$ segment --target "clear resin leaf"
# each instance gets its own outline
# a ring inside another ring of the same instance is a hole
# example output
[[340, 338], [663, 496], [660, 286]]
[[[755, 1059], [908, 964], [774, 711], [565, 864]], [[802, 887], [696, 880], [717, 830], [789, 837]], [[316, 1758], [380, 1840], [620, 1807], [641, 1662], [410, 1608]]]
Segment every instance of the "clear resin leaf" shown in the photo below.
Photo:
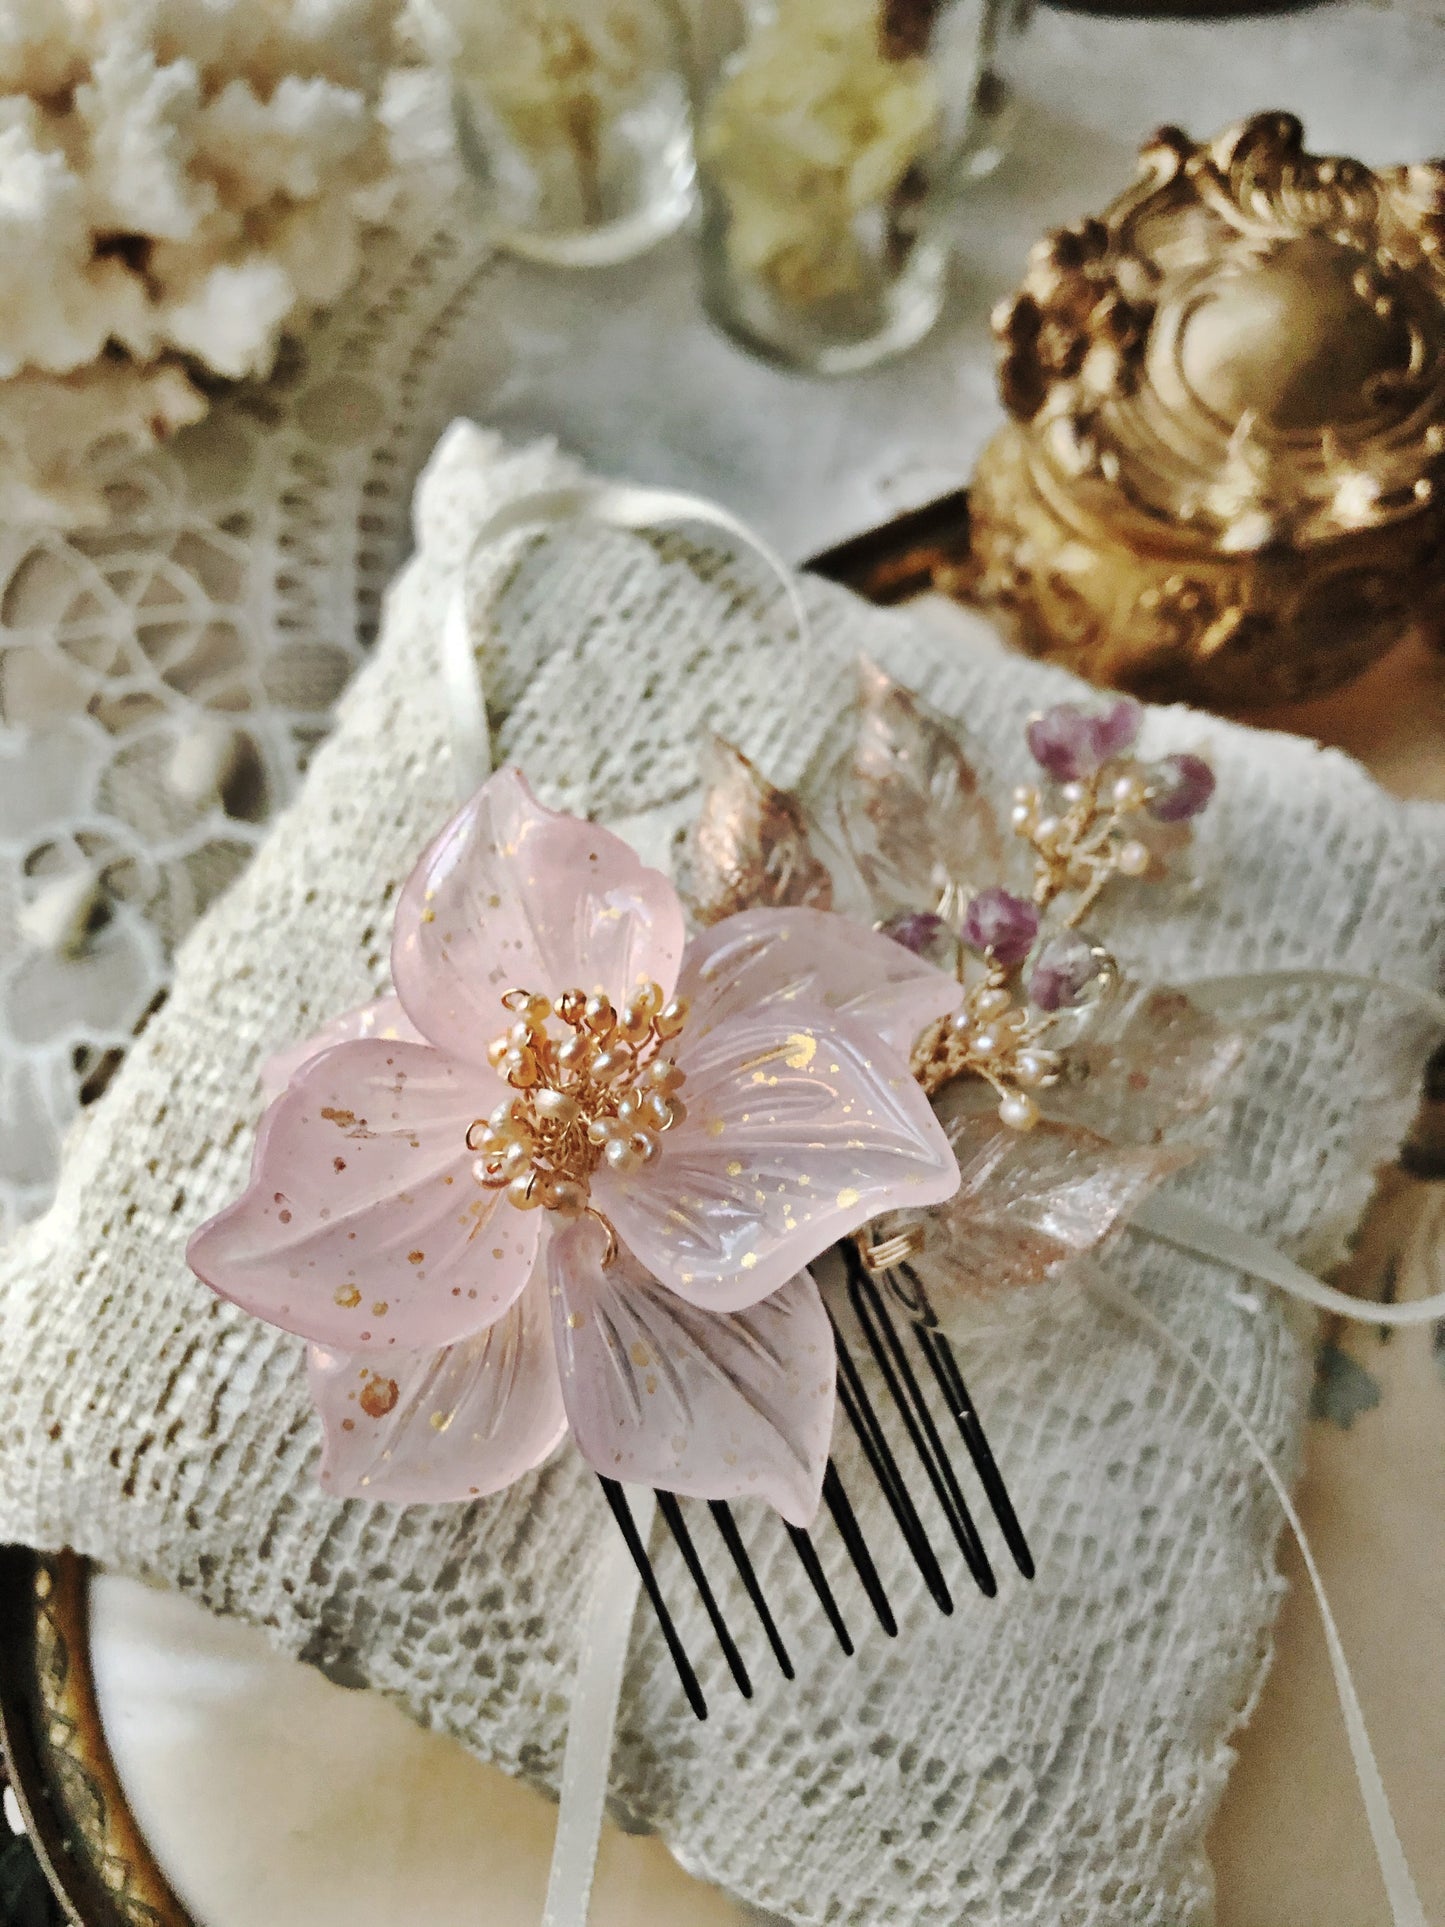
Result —
[[945, 910], [954, 920], [975, 890], [999, 881], [1005, 859], [996, 816], [953, 732], [921, 702], [866, 659], [861, 664], [857, 739], [852, 758], [841, 779], [841, 814], [844, 837], [873, 899], [875, 918], [881, 920], [905, 912]]

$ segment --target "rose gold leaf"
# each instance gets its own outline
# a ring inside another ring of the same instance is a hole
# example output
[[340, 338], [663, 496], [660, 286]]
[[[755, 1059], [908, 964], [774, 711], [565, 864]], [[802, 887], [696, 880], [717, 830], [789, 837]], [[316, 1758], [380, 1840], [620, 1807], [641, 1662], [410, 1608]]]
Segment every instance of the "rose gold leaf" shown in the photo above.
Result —
[[687, 847], [685, 895], [700, 922], [710, 924], [748, 907], [832, 907], [833, 893], [831, 874], [811, 849], [805, 817], [796, 797], [771, 785], [740, 750], [716, 737], [705, 755], [703, 801]]
[[951, 729], [924, 704], [866, 658], [860, 661], [859, 720], [851, 771], [843, 779], [842, 814], [845, 834], [881, 917], [901, 911], [936, 910], [1000, 879], [1004, 849], [995, 814]]

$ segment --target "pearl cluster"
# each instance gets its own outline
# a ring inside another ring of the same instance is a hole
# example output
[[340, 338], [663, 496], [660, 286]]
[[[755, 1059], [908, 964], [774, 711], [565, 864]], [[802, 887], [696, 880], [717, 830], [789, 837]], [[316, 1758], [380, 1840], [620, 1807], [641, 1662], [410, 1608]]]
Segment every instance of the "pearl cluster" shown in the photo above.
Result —
[[1090, 908], [1114, 874], [1137, 878], [1148, 874], [1154, 859], [1146, 842], [1129, 833], [1128, 819], [1146, 807], [1151, 795], [1147, 779], [1140, 767], [1131, 765], [1104, 772], [1107, 783], [1096, 777], [1068, 782], [1057, 791], [1057, 809], [1032, 785], [1015, 790], [1010, 822], [1016, 834], [1027, 839], [1036, 854], [1035, 900], [1046, 904], [1066, 888], [1084, 892], [1076, 915]]
[[1052, 1016], [1034, 1013], [1015, 1002], [1006, 965], [993, 962], [982, 981], [966, 989], [962, 1006], [926, 1031], [914, 1049], [911, 1071], [929, 1096], [959, 1076], [974, 1075], [987, 1081], [999, 1095], [1000, 1121], [1016, 1130], [1028, 1130], [1038, 1121], [1038, 1106], [1031, 1092], [1055, 1084], [1062, 1070], [1062, 1057], [1041, 1043], [1053, 1021]]
[[[1143, 814], [1162, 824], [1181, 824], [1203, 810], [1216, 787], [1213, 773], [1202, 758], [1183, 752], [1146, 765], [1131, 755], [1143, 719], [1140, 705], [1125, 697], [1099, 713], [1062, 703], [1032, 718], [1027, 729], [1028, 748], [1048, 781], [1015, 790], [1011, 820], [1014, 831], [1031, 845], [1036, 863], [1031, 901], [995, 885], [972, 894], [957, 930], [963, 1003], [919, 1038], [910, 1062], [914, 1075], [930, 1095], [960, 1076], [982, 1077], [999, 1095], [999, 1119], [1013, 1129], [1028, 1130], [1039, 1120], [1035, 1093], [1059, 1081], [1065, 1057], [1046, 1042], [1070, 1011], [1069, 1034], [1118, 977], [1110, 954], [1077, 928], [1113, 876], [1141, 877], [1156, 869], [1155, 853], [1138, 832]], [[946, 926], [942, 901], [936, 910], [902, 917], [883, 927], [920, 955], [936, 945]], [[970, 987], [963, 974], [964, 951], [982, 958], [986, 975]], [[1066, 891], [1074, 900], [1046, 932], [1044, 915]]]
[[572, 1217], [588, 1209], [592, 1176], [603, 1163], [619, 1174], [634, 1172], [658, 1156], [660, 1136], [687, 1115], [678, 1095], [685, 1076], [665, 1048], [680, 1034], [687, 1017], [686, 999], [667, 1000], [659, 984], [641, 984], [618, 1012], [607, 996], [572, 988], [553, 1000], [524, 990], [509, 990], [501, 1000], [516, 1020], [488, 1049], [489, 1061], [515, 1092], [486, 1119], [474, 1121], [467, 1134], [468, 1148], [478, 1153], [472, 1174], [486, 1189], [505, 1189], [508, 1200], [519, 1209], [547, 1208]]
[[1076, 926], [1114, 876], [1143, 877], [1157, 866], [1149, 844], [1137, 834], [1141, 815], [1163, 823], [1182, 823], [1207, 805], [1215, 785], [1212, 771], [1199, 757], [1185, 753], [1146, 765], [1130, 755], [1143, 716], [1139, 706], [1126, 698], [1099, 715], [1063, 703], [1031, 719], [1027, 734], [1030, 752], [1053, 783], [1048, 792], [1029, 784], [1014, 792], [1011, 823], [1016, 834], [1028, 840], [1035, 854], [1034, 903], [1045, 907], [1067, 889], [1080, 892], [1065, 921]]

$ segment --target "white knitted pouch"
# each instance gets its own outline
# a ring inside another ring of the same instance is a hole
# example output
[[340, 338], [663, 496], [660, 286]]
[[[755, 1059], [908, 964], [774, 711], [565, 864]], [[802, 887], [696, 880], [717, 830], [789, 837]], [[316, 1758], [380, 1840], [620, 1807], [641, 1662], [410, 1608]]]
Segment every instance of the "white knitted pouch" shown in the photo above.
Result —
[[[514, 1773], [556, 1785], [588, 1574], [609, 1522], [594, 1481], [569, 1450], [497, 1500], [435, 1508], [336, 1503], [321, 1496], [301, 1344], [214, 1298], [184, 1267], [186, 1234], [243, 1186], [259, 1104], [260, 1058], [383, 985], [394, 894], [453, 801], [437, 653], [442, 614], [476, 526], [509, 497], [575, 474], [549, 449], [506, 454], [493, 438], [459, 424], [436, 453], [417, 499], [418, 554], [393, 589], [377, 654], [358, 676], [297, 803], [180, 953], [174, 992], [70, 1145], [57, 1203], [0, 1261], [0, 1537], [78, 1550], [264, 1626], [279, 1647], [364, 1679]], [[691, 1716], [653, 1623], [638, 1615], [611, 1782], [623, 1818], [661, 1831], [687, 1867], [796, 1922], [1194, 1926], [1212, 1911], [1202, 1840], [1230, 1762], [1229, 1736], [1259, 1688], [1275, 1601], [1275, 1500], [1214, 1395], [1159, 1338], [1078, 1287], [1054, 1286], [964, 1332], [962, 1360], [1039, 1562], [1031, 1586], [1009, 1573], [995, 1602], [959, 1585], [954, 1616], [940, 1617], [842, 1434], [838, 1457], [901, 1621], [896, 1642], [871, 1632], [852, 1661], [839, 1655], [776, 1520], [739, 1509], [799, 1669], [791, 1686], [760, 1662], [754, 1702], [737, 1699], [675, 1564], [658, 1562], [714, 1711], [704, 1726]], [[470, 584], [499, 756], [523, 766], [546, 803], [602, 817], [663, 863], [697, 796], [699, 742], [710, 727], [736, 741], [774, 781], [798, 787], [836, 742], [860, 649], [960, 723], [983, 779], [1003, 793], [1024, 775], [1023, 718], [1077, 685], [985, 646], [950, 645], [821, 583], [805, 587], [817, 654], [803, 663], [776, 591], [712, 549], [577, 528], [487, 554]], [[1346, 758], [1183, 712], [1149, 712], [1143, 753], [1206, 745], [1220, 784], [1186, 864], [1193, 887], [1139, 900], [1109, 935], [1135, 974], [1173, 982], [1217, 972], [1324, 967], [1432, 986], [1445, 959], [1444, 810], [1392, 803]], [[1213, 1156], [1175, 1181], [1183, 1194], [1317, 1266], [1336, 1257], [1408, 1118], [1408, 1064], [1421, 1046], [1408, 1020], [1352, 993], [1322, 991], [1259, 1037]], [[1105, 1263], [1223, 1382], [1284, 1466], [1296, 1459], [1305, 1407], [1309, 1349], [1280, 1304], [1226, 1272], [1130, 1233]], [[819, 1534], [833, 1581], [864, 1619], [840, 1546]]]

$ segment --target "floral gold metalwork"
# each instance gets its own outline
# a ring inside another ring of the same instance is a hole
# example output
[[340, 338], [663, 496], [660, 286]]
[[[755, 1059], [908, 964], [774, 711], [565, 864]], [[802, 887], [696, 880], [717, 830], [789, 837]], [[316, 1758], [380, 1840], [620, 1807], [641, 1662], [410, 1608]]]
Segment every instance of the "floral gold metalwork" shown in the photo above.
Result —
[[1013, 417], [982, 453], [970, 496], [977, 593], [1000, 612], [1018, 644], [1094, 679], [1151, 696], [1239, 707], [1304, 697], [1345, 682], [1416, 626], [1445, 622], [1445, 161], [1373, 170], [1354, 160], [1307, 154], [1299, 121], [1284, 113], [1258, 114], [1203, 144], [1165, 128], [1142, 149], [1138, 181], [1101, 214], [1038, 243], [1020, 291], [996, 313], [1002, 395]]

